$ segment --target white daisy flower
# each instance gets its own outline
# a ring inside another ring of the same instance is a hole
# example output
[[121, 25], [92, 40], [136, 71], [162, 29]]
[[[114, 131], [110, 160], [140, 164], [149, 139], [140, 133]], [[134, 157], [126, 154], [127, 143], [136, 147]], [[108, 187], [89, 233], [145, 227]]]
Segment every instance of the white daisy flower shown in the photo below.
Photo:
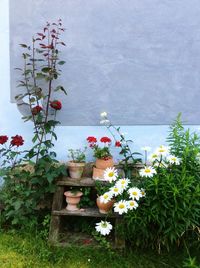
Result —
[[108, 202], [112, 199], [113, 195], [110, 191], [108, 192], [107, 192], [100, 196], [100, 202], [103, 203], [107, 203]]
[[134, 200], [129, 200], [127, 201], [126, 201], [128, 209], [132, 210], [133, 208], [136, 209], [138, 207], [138, 203]]
[[121, 178], [123, 179], [119, 179], [117, 182], [115, 186], [124, 190], [124, 188], [125, 190], [130, 182], [130, 180], [126, 178]]
[[123, 188], [122, 187], [112, 186], [114, 187], [110, 188], [110, 192], [115, 196], [120, 195], [118, 194], [122, 194], [123, 190]]
[[172, 164], [179, 165], [180, 163], [180, 159], [175, 156], [171, 155], [167, 157], [167, 159], [171, 165]]
[[144, 189], [142, 187], [141, 190], [140, 190], [143, 198], [144, 197], [146, 196], [146, 193]]
[[160, 167], [167, 168], [168, 166], [168, 164], [164, 162], [157, 162], [152, 165], [155, 167]]
[[107, 168], [104, 172], [104, 178], [105, 180], [110, 182], [115, 181], [116, 181], [118, 174], [117, 170], [114, 168]]
[[148, 166], [144, 168], [139, 171], [140, 176], [145, 177], [153, 177], [153, 175], [157, 173], [155, 169], [153, 168], [155, 167]]
[[112, 229], [112, 224], [111, 226], [110, 222], [104, 221], [100, 221], [102, 222], [96, 223], [96, 228], [95, 226], [96, 231], [100, 233], [101, 235], [105, 235], [104, 236], [109, 234]]
[[128, 209], [127, 204], [125, 200], [122, 200], [114, 204], [114, 212], [118, 212], [121, 216], [123, 213], [127, 213]]
[[145, 147], [141, 147], [141, 150], [148, 152], [151, 151], [151, 147], [147, 146], [143, 146]]
[[169, 147], [161, 145], [162, 146], [160, 146], [156, 149], [156, 153], [159, 155], [166, 156], [169, 152]]
[[100, 116], [103, 118], [106, 118], [107, 116], [107, 112], [103, 112], [101, 114], [100, 112]]
[[149, 157], [149, 159], [152, 163], [153, 162], [156, 160], [160, 160], [160, 155], [157, 153], [156, 152], [152, 153]]
[[141, 196], [142, 198], [142, 194], [140, 190], [140, 189], [137, 188], [137, 187], [133, 187], [128, 190], [128, 191], [130, 198], [134, 200], [135, 198], [135, 200], [139, 200], [140, 198]]

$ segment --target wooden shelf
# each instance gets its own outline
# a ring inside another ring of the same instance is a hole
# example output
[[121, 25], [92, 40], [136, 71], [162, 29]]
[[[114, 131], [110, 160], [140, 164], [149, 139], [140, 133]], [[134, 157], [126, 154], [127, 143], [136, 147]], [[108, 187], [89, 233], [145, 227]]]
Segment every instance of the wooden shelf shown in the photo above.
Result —
[[52, 215], [57, 216], [74, 216], [91, 217], [106, 217], [106, 216], [110, 218], [114, 218], [121, 217], [117, 214], [113, 213], [108, 214], [104, 214], [100, 213], [98, 209], [96, 208], [88, 208], [84, 209], [81, 209], [77, 211], [69, 211], [65, 209], [59, 210], [54, 210], [52, 211]]
[[84, 177], [80, 179], [72, 179], [69, 177], [63, 177], [62, 180], [57, 181], [57, 185], [62, 186], [86, 186], [91, 187], [95, 186], [95, 180], [92, 180], [94, 179], [88, 177]]

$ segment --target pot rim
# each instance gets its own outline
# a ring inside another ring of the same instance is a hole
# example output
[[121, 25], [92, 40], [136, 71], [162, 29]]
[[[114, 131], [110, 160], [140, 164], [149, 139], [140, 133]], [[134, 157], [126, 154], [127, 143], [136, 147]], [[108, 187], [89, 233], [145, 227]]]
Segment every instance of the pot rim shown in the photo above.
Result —
[[63, 193], [65, 194], [64, 195], [67, 197], [73, 197], [71, 198], [76, 197], [74, 198], [82, 196], [84, 194], [80, 191], [76, 191], [78, 192], [75, 194], [72, 193], [72, 191], [67, 191]]

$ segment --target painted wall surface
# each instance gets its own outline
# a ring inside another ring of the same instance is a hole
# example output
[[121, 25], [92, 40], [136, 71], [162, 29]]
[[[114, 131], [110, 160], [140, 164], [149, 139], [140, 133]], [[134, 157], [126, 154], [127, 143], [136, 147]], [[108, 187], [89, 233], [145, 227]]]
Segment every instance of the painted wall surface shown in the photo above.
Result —
[[[10, 78], [9, 53], [10, 55], [9, 46], [9, 36], [9, 8], [7, 0], [0, 0], [0, 41], [1, 45], [0, 54], [0, 135], [8, 135], [10, 136], [18, 134], [24, 136], [25, 140], [24, 148], [29, 148], [31, 145], [32, 131], [32, 127], [31, 123], [24, 123], [21, 119], [21, 115], [17, 109], [15, 104], [10, 104]], [[72, 148], [77, 148], [82, 147], [85, 143], [85, 138], [89, 135], [94, 135], [98, 137], [108, 134], [103, 127], [97, 126], [62, 126], [57, 128], [58, 140], [55, 147], [57, 153], [58, 159], [63, 161], [67, 160], [67, 149]], [[151, 146], [154, 148], [161, 144], [165, 143], [165, 139], [168, 131], [168, 126], [142, 126], [123, 126], [122, 129], [126, 136], [134, 140], [133, 149], [141, 152], [140, 147], [147, 145]], [[92, 155], [91, 151], [88, 151], [88, 160], [92, 160]], [[118, 159], [117, 148], [113, 152], [116, 160]], [[190, 128], [198, 131], [199, 126], [194, 126]], [[77, 81], [76, 76], [74, 81]], [[61, 113], [65, 113], [62, 110]]]
[[199, 0], [141, 0], [56, 0], [10, 0], [10, 27], [11, 79], [12, 101], [14, 101], [14, 95], [20, 90], [16, 87], [17, 73], [12, 70], [21, 64], [20, 51], [18, 44], [30, 41], [33, 33], [37, 33], [47, 21], [62, 18], [64, 24], [67, 29], [64, 38], [67, 46], [63, 53], [63, 58], [68, 62], [64, 66], [61, 82], [68, 91], [68, 97], [64, 99], [63, 112], [58, 116], [63, 125], [98, 125], [98, 114], [106, 109], [111, 116], [114, 123], [123, 125], [148, 124], [169, 124], [176, 116], [178, 112], [182, 112], [184, 120], [191, 124], [200, 124], [200, 111], [199, 107], [200, 99], [200, 5]]

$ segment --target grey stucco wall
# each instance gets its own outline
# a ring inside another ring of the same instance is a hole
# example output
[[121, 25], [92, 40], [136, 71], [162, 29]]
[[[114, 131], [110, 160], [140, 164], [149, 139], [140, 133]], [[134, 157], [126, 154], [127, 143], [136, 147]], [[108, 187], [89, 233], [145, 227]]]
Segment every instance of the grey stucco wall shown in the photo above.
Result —
[[97, 125], [99, 121], [99, 112], [108, 111], [114, 123], [121, 125], [150, 124], [168, 124], [175, 118], [178, 112], [182, 112], [184, 120], [191, 124], [200, 124], [200, 111], [199, 107], [200, 97], [200, 0], [194, 0], [56, 0], [10, 0], [10, 29], [11, 85], [11, 98], [14, 102], [14, 96], [19, 90], [16, 86], [17, 75], [14, 71], [14, 67], [18, 67], [22, 63], [18, 44], [30, 41], [32, 34], [40, 29], [47, 20], [55, 20], [61, 17], [67, 29], [64, 36], [67, 47], [63, 52], [63, 58], [68, 62], [64, 67], [61, 82], [68, 90], [68, 95], [63, 101], [63, 109], [58, 118], [64, 125]]

